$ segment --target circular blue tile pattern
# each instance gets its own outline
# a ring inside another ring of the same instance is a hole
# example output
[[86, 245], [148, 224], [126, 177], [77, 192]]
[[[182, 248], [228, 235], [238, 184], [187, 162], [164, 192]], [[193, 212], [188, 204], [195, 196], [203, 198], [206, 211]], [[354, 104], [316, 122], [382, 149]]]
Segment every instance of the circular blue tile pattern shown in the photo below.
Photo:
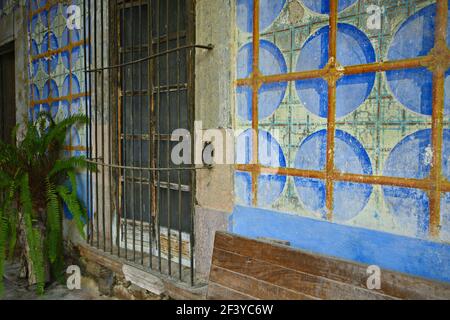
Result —
[[[64, 80], [62, 88], [62, 97], [69, 96], [71, 92], [73, 96], [81, 92], [80, 88], [80, 84], [78, 79], [74, 74], [66, 76]], [[80, 98], [75, 98], [77, 99], [73, 99], [71, 104], [69, 100], [62, 100], [61, 103], [63, 110], [64, 117], [67, 117], [69, 114], [69, 106], [72, 115], [82, 112], [80, 109], [81, 101], [80, 103]]]
[[[287, 83], [271, 83], [269, 84], [263, 84], [260, 88], [258, 96], [258, 117], [260, 120], [269, 117], [277, 109], [284, 98], [287, 86]], [[259, 54], [260, 72], [264, 75], [272, 75], [286, 73], [287, 69], [285, 60], [281, 52], [276, 45], [266, 40], [261, 40]], [[248, 43], [239, 50], [237, 58], [237, 73], [238, 79], [248, 78], [251, 74], [253, 70], [252, 58], [253, 56], [253, 50], [252, 43]], [[237, 112], [240, 118], [248, 121], [252, 121], [252, 91], [250, 87], [237, 87]]]
[[[270, 26], [280, 14], [287, 0], [260, 0], [260, 11], [259, 26], [260, 30], [264, 30]], [[253, 8], [254, 4], [253, 0], [237, 0], [237, 24], [240, 29], [245, 32], [251, 33], [253, 29]]]
[[[44, 35], [44, 37], [41, 46], [41, 53], [44, 53], [51, 50], [55, 50], [58, 49], [58, 42], [57, 38], [54, 34], [53, 32], [49, 32]], [[48, 74], [54, 72], [56, 68], [58, 63], [59, 55], [55, 54], [51, 56], [52, 57], [42, 59], [43, 67], [44, 71]]]
[[[36, 101], [40, 100], [40, 93], [38, 88], [35, 84], [31, 84], [30, 87], [30, 101]], [[40, 104], [34, 104], [32, 108], [29, 109], [29, 120], [34, 121], [35, 121], [38, 114], [40, 112], [41, 106]]]
[[[58, 11], [58, 4], [54, 4], [56, 5], [51, 6], [49, 10], [43, 10], [40, 14], [41, 21], [44, 26], [44, 27], [48, 28], [50, 21], [50, 25], [52, 25], [57, 15]], [[41, 8], [47, 5], [47, 0], [40, 0], [39, 4], [39, 8]]]
[[[388, 60], [399, 60], [413, 58], [427, 55], [434, 46], [434, 38], [436, 14], [436, 5], [434, 4], [424, 8], [408, 18], [399, 28], [394, 37], [388, 51]], [[417, 69], [396, 70], [386, 72], [387, 80], [392, 93], [400, 103], [410, 110], [419, 114], [432, 116], [432, 74], [427, 68], [419, 68]], [[450, 115], [450, 95], [446, 94], [445, 103], [445, 113]], [[446, 72], [446, 91], [450, 92], [450, 72]], [[447, 45], [450, 46], [450, 20], [447, 29]]]
[[[286, 167], [286, 161], [281, 147], [272, 135], [265, 131], [259, 130], [259, 161], [261, 165], [269, 167]], [[286, 176], [276, 175], [269, 175], [265, 174], [258, 177], [258, 206], [266, 206], [271, 204], [278, 199], [283, 191], [287, 179]], [[248, 129], [241, 134], [237, 139], [236, 146], [236, 164], [250, 164], [252, 155], [252, 130]], [[235, 193], [239, 200], [246, 205], [252, 205], [251, 175], [246, 172], [236, 172], [235, 177]]]
[[[40, 62], [40, 59], [36, 59], [38, 60], [33, 60], [31, 64], [31, 77], [35, 77], [38, 71]], [[39, 53], [39, 49], [37, 44], [35, 40], [33, 38], [31, 41], [31, 55], [33, 56], [37, 56]]]
[[[30, 31], [34, 33], [37, 23], [39, 19], [39, 15], [37, 14], [32, 16], [31, 21], [28, 23], [28, 27]], [[28, 5], [30, 10], [32, 11], [36, 11], [38, 8], [37, 0], [32, 0], [26, 5]]]
[[442, 193], [441, 204], [441, 228], [440, 233], [441, 239], [445, 241], [450, 242], [450, 193], [444, 193], [443, 195]]
[[[384, 166], [383, 175], [387, 176], [419, 179], [423, 179], [429, 176], [433, 154], [431, 147], [431, 130], [427, 129], [413, 133], [405, 138], [396, 146], [392, 150]], [[390, 210], [397, 220], [399, 224], [404, 230], [408, 230], [415, 233], [419, 236], [426, 236], [428, 232], [429, 216], [429, 200], [427, 195], [424, 191], [420, 190], [388, 186], [384, 186], [383, 189], [385, 200]], [[443, 157], [442, 167], [444, 176], [448, 179], [450, 178], [450, 130], [444, 130]]]
[[[340, 130], [336, 130], [335, 147], [335, 168], [341, 172], [357, 174], [372, 175], [372, 168], [370, 159], [364, 148], [358, 140], [349, 134]], [[374, 188], [370, 185], [345, 182], [335, 182], [334, 187], [334, 207], [333, 214], [334, 220], [344, 222], [358, 215], [366, 205]], [[326, 160], [327, 130], [322, 130], [312, 134], [301, 143], [295, 158], [295, 168], [305, 170], [325, 170]], [[323, 218], [326, 214], [326, 190], [324, 181], [310, 178], [294, 177], [296, 189], [302, 202], [307, 209], [321, 214]]]
[[[59, 98], [59, 92], [58, 87], [55, 81], [50, 79], [44, 84], [42, 96], [43, 100], [50, 98]], [[44, 103], [42, 106], [43, 110], [44, 110], [51, 113], [52, 117], [55, 117], [58, 111], [59, 107], [59, 101], [55, 101], [50, 104]]]
[[[62, 61], [66, 69], [71, 69], [75, 65], [79, 58], [81, 48], [82, 47], [78, 46], [73, 48], [70, 55], [69, 51], [63, 51], [61, 54]], [[73, 29], [75, 30], [70, 30], [66, 27], [63, 32], [61, 40], [61, 47], [66, 47], [71, 43], [80, 42], [80, 34], [79, 30]]]
[[[330, 2], [329, 0], [302, 0], [302, 1], [306, 7], [313, 11], [317, 13], [324, 14], [329, 14]], [[338, 11], [341, 12], [358, 1], [356, 0], [339, 0], [338, 5]]]
[[[375, 51], [370, 41], [364, 33], [352, 25], [346, 24], [338, 24], [337, 41], [337, 59], [340, 64], [344, 66], [371, 63], [376, 61]], [[357, 109], [369, 96], [374, 84], [375, 78], [375, 73], [369, 73], [341, 77], [337, 82], [336, 111], [336, 117], [342, 117], [347, 115]], [[296, 68], [296, 71], [304, 71], [324, 68], [328, 61], [329, 27], [327, 26], [320, 29], [307, 40], [301, 49]], [[322, 79], [312, 79], [308, 80], [300, 80], [296, 81], [296, 87], [298, 95], [301, 101], [306, 108], [313, 113], [321, 117], [326, 118], [328, 113], [328, 87], [326, 81]]]

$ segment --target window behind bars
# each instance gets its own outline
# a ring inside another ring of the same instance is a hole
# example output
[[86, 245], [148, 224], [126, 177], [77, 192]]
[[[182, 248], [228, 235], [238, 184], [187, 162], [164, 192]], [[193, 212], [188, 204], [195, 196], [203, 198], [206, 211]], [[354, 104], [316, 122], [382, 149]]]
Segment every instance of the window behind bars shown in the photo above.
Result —
[[[192, 132], [194, 98], [193, 93], [194, 43], [194, 19], [193, 0], [163, 0], [141, 1], [109, 1], [109, 8], [103, 2], [84, 4], [84, 10], [89, 10], [88, 28], [92, 47], [88, 73], [92, 107], [89, 111], [91, 120], [88, 136], [92, 147], [89, 156], [91, 161], [99, 164], [99, 172], [89, 172], [91, 206], [94, 217], [89, 224], [90, 244], [150, 269], [159, 271], [184, 281], [194, 282], [193, 231], [193, 197], [195, 169], [190, 165], [174, 165], [171, 159], [171, 149], [179, 141], [171, 141], [172, 131], [181, 128]], [[99, 22], [109, 20], [107, 29]]]

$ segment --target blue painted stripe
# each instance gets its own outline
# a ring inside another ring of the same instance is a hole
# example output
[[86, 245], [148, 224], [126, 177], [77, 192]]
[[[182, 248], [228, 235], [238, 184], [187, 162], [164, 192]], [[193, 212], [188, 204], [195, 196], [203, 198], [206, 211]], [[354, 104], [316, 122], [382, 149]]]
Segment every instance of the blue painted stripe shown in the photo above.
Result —
[[385, 269], [401, 272], [422, 277], [450, 283], [450, 245], [396, 235], [378, 231], [348, 226], [272, 211], [248, 207], [236, 206], [230, 220], [230, 231], [250, 238], [265, 237], [290, 241], [291, 246], [316, 253], [335, 257], [371, 265], [377, 265]]

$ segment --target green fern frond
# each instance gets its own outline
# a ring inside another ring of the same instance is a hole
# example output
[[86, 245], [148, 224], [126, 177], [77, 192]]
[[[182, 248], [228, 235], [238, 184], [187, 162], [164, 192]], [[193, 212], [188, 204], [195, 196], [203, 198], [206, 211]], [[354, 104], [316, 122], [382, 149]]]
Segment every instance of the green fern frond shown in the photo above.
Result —
[[7, 220], [5, 219], [4, 212], [4, 208], [0, 208], [0, 296], [3, 295], [4, 287], [3, 279], [4, 269], [6, 257], [6, 250], [8, 234], [8, 229]]
[[0, 171], [0, 190], [3, 190], [11, 185], [12, 181], [11, 177], [6, 173], [2, 171]]
[[49, 129], [43, 138], [43, 144], [45, 148], [49, 148], [52, 143], [56, 141], [62, 143], [63, 143], [66, 135], [67, 130], [71, 128], [73, 125], [82, 124], [88, 124], [88, 117], [81, 115], [74, 115], [70, 116], [59, 122], [52, 125], [50, 131]]
[[29, 179], [28, 174], [24, 174], [21, 180], [21, 191], [20, 198], [23, 211], [26, 239], [30, 250], [29, 254], [33, 265], [34, 276], [36, 277], [37, 287], [37, 294], [43, 294], [44, 290], [45, 281], [44, 260], [42, 244], [40, 233], [38, 229], [33, 228], [32, 218], [33, 214], [33, 210], [32, 199], [29, 186]]
[[80, 157], [72, 157], [70, 158], [57, 160], [53, 168], [49, 173], [49, 177], [53, 177], [55, 175], [65, 171], [71, 171], [79, 169], [88, 169], [92, 171], [96, 171], [96, 166], [93, 164], [86, 162], [86, 157], [82, 156], [78, 156]]
[[9, 187], [4, 197], [3, 203], [0, 208], [0, 297], [3, 292], [3, 280], [4, 268], [6, 257], [6, 252], [8, 241], [9, 239], [10, 247], [9, 245], [10, 251], [13, 244], [15, 247], [16, 239], [16, 234], [15, 230], [16, 224], [13, 224], [11, 220], [15, 218], [17, 213], [15, 209], [11, 208], [11, 204], [15, 194], [17, 186], [14, 180], [11, 180]]
[[80, 203], [77, 198], [74, 198], [68, 188], [64, 186], [58, 186], [57, 191], [59, 195], [67, 206], [69, 210], [73, 216], [73, 220], [75, 223], [79, 232], [83, 239], [85, 239], [85, 235], [84, 228], [85, 223], [83, 217], [87, 216]]
[[[79, 232], [85, 238], [84, 225], [87, 220], [87, 212], [77, 197], [76, 178], [76, 172], [81, 169], [96, 170], [96, 166], [87, 162], [84, 157], [74, 157], [67, 159], [61, 159], [67, 132], [71, 127], [88, 123], [88, 118], [83, 115], [70, 116], [60, 122], [56, 123], [48, 112], [40, 113], [36, 122], [30, 121], [26, 123], [24, 134], [20, 136], [20, 141], [17, 141], [17, 127], [12, 134], [13, 143], [8, 144], [0, 141], [0, 191], [8, 194], [0, 204], [2, 210], [0, 220], [0, 264], [0, 276], [1, 278], [6, 253], [13, 257], [15, 251], [17, 234], [17, 225], [23, 224], [25, 239], [29, 252], [23, 252], [30, 261], [32, 274], [36, 279], [38, 294], [43, 292], [46, 273], [45, 266], [49, 260], [52, 268], [52, 274], [58, 276], [63, 265], [62, 212], [62, 201], [66, 204], [73, 216]], [[40, 215], [33, 209], [46, 207], [46, 214]], [[67, 177], [70, 181], [70, 186], [60, 185]], [[18, 207], [12, 206], [17, 201]]]
[[47, 241], [48, 253], [51, 264], [55, 262], [60, 252], [58, 252], [59, 244], [62, 241], [61, 236], [61, 210], [58, 198], [54, 184], [53, 185], [47, 177], [46, 182], [47, 192], [47, 227], [48, 237]]
[[78, 206], [80, 210], [82, 222], [85, 223], [86, 220], [87, 222], [88, 215], [87, 217], [87, 212], [83, 207], [80, 202], [78, 198], [77, 189], [78, 191], [76, 177], [74, 171], [70, 171], [66, 174], [68, 174], [70, 183], [71, 183], [71, 190], [70, 194], [73, 199], [73, 200]]
[[18, 217], [18, 213], [17, 209], [12, 209], [12, 212], [9, 217], [9, 246], [8, 250], [9, 254], [9, 260], [13, 259], [16, 247], [17, 239], [17, 231]]

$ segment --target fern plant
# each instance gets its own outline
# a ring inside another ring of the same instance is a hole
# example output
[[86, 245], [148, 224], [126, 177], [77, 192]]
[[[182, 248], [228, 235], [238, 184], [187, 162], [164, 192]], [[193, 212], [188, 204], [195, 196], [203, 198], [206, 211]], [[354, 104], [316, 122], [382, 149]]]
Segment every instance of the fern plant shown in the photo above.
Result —
[[65, 204], [72, 215], [80, 234], [84, 237], [84, 225], [87, 220], [87, 213], [77, 195], [76, 175], [79, 170], [84, 169], [95, 170], [94, 166], [87, 163], [84, 157], [63, 157], [66, 133], [73, 125], [82, 125], [88, 123], [85, 115], [73, 115], [59, 122], [55, 122], [49, 113], [44, 112], [40, 114], [35, 122], [27, 122], [21, 138], [17, 140], [18, 125], [13, 131], [11, 143], [0, 142], [0, 296], [3, 290], [3, 281], [5, 261], [16, 256], [21, 257], [28, 281], [30, 285], [36, 285], [36, 289], [39, 294], [43, 294], [46, 281], [59, 278], [63, 273], [63, 204]]

